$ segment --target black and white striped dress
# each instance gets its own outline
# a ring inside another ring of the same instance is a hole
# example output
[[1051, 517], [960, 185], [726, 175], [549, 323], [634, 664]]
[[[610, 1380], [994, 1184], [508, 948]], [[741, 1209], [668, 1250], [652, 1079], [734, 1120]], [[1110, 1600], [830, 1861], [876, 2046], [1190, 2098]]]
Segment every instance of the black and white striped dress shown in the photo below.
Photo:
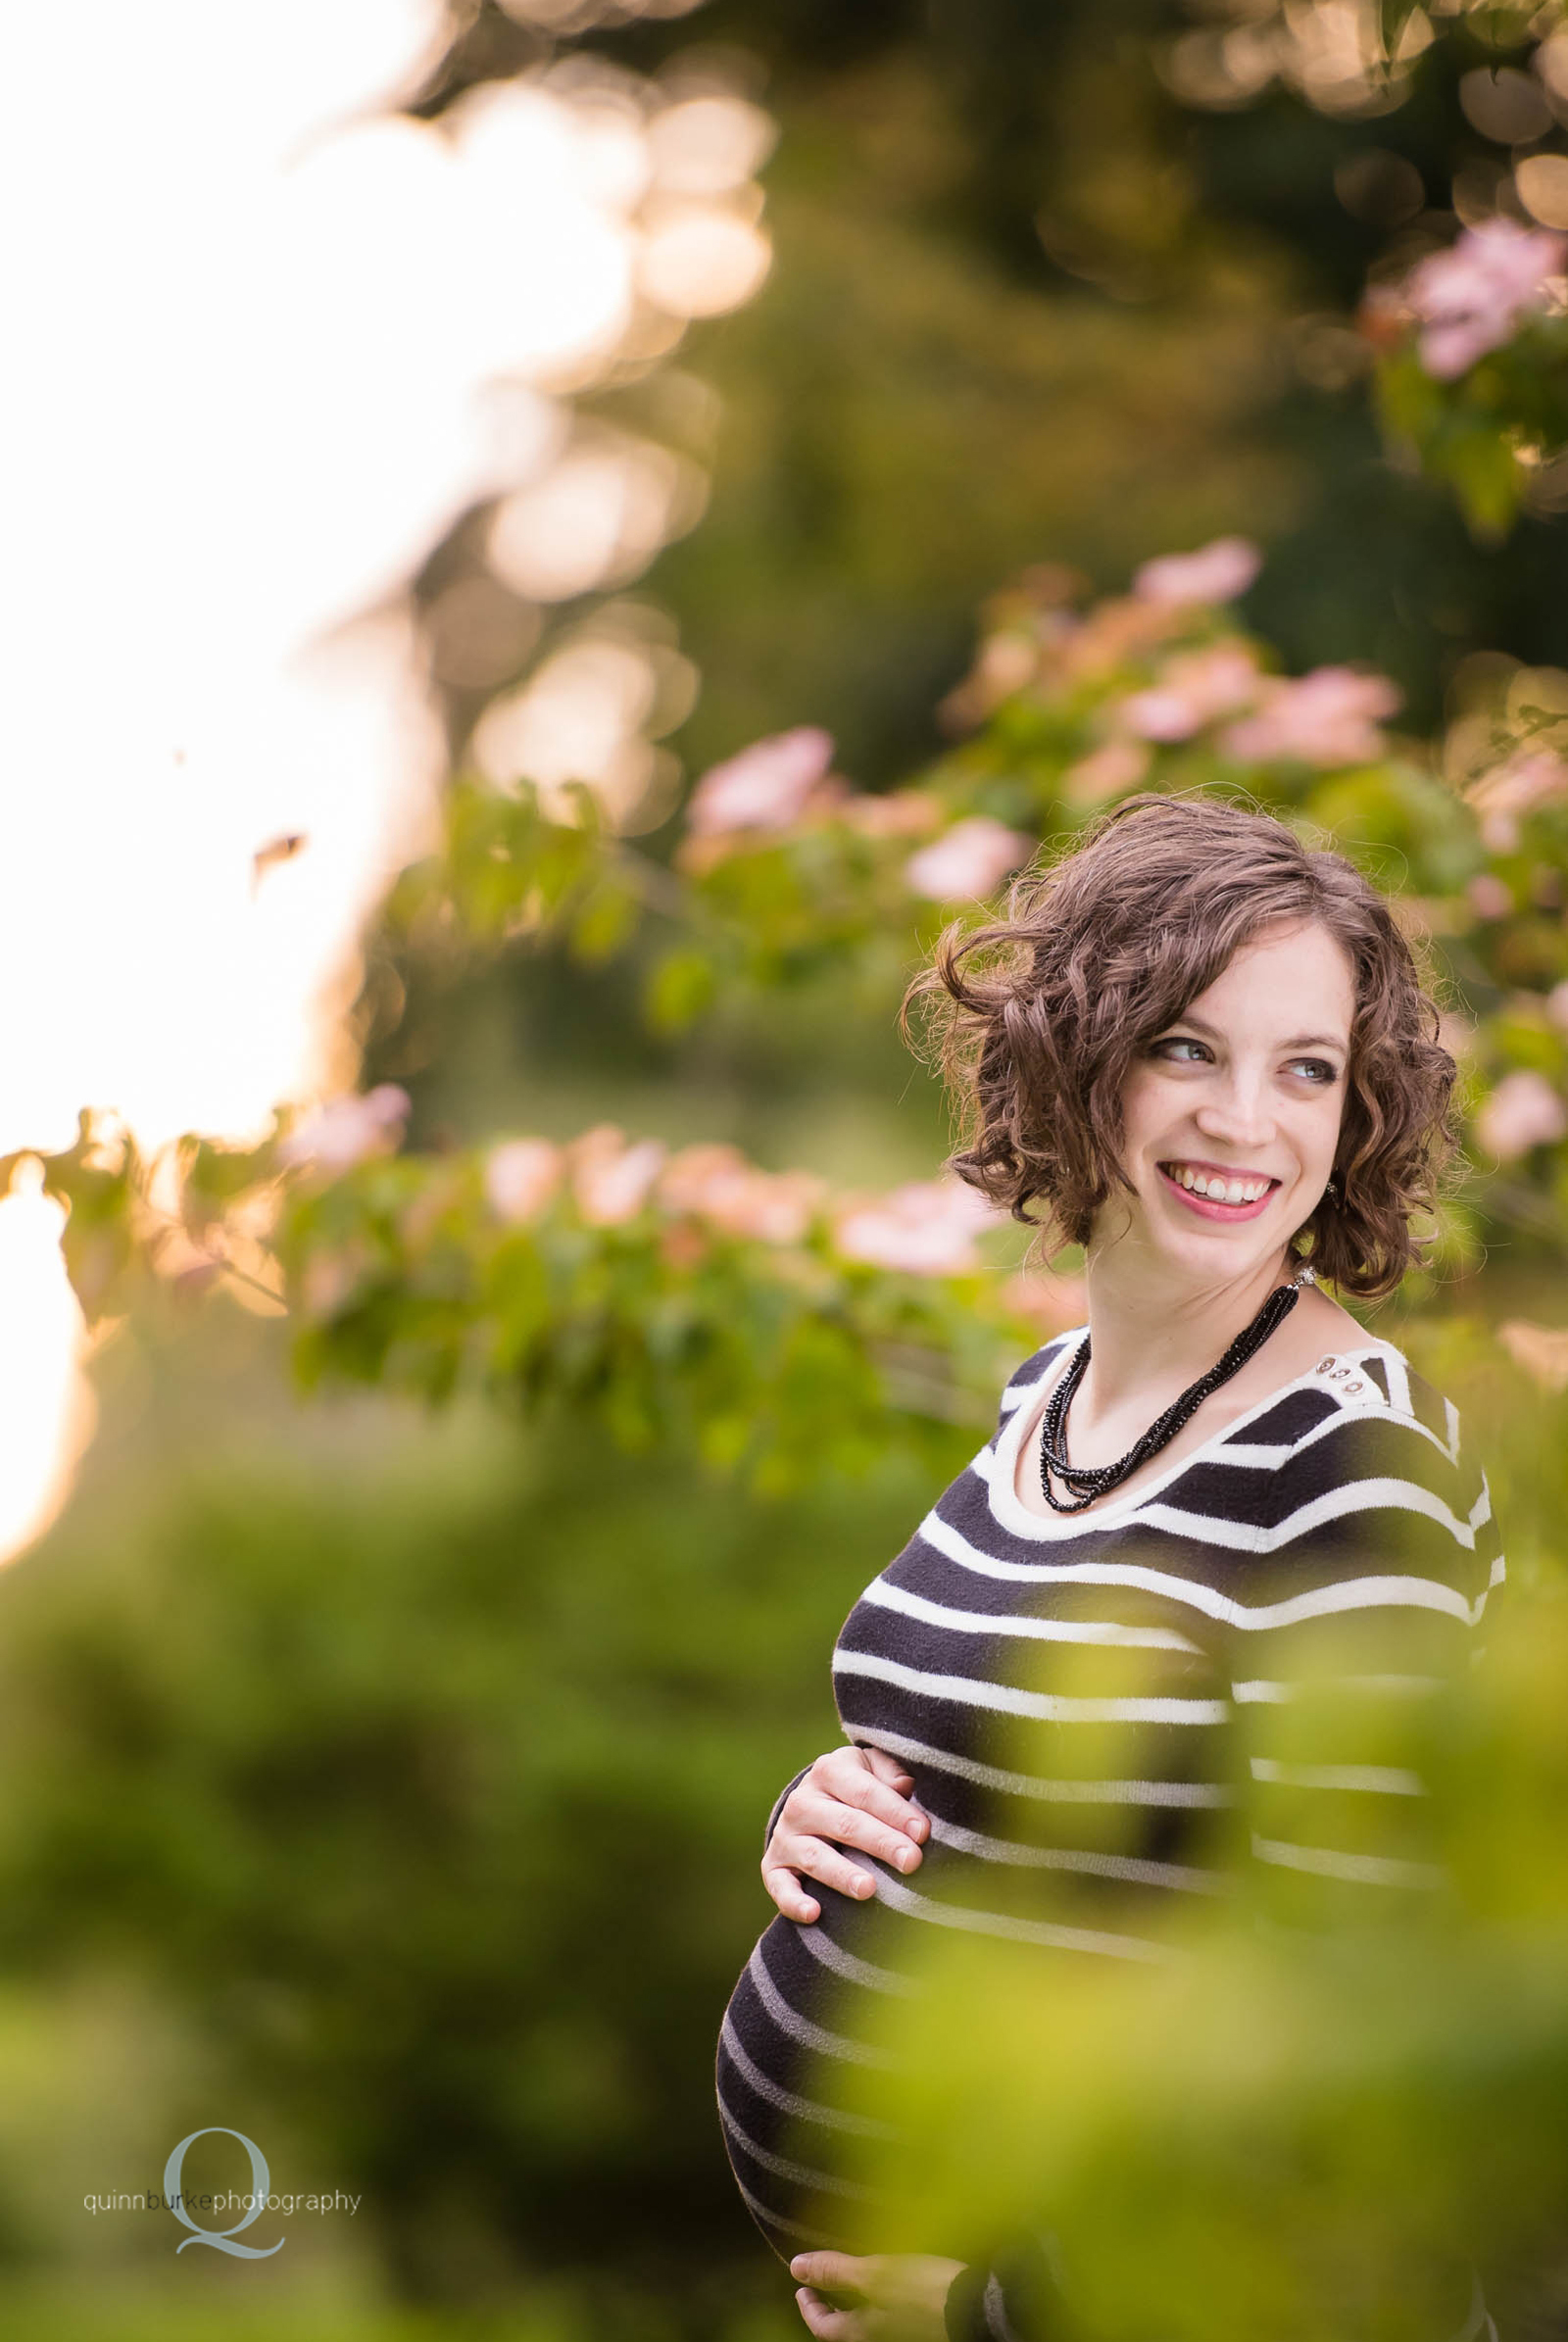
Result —
[[[998, 1429], [852, 1609], [832, 1655], [835, 1698], [846, 1738], [901, 1759], [931, 1825], [921, 1863], [909, 1879], [856, 1849], [877, 1891], [863, 1903], [811, 1881], [822, 1916], [808, 1927], [777, 1916], [760, 1939], [727, 2006], [717, 2053], [717, 2096], [728, 2157], [749, 2210], [781, 2259], [814, 2244], [862, 2249], [865, 2187], [839, 2168], [876, 2121], [865, 2113], [864, 2075], [886, 2053], [867, 2045], [879, 2000], [906, 1993], [930, 1929], [956, 1927], [1038, 1944], [1045, 1985], [1060, 1959], [1134, 1961], [1166, 1958], [1160, 1924], [1186, 1898], [1223, 1893], [1234, 1881], [1234, 1767], [1249, 1762], [1250, 1858], [1300, 1879], [1381, 1894], [1430, 1882], [1406, 1820], [1421, 1782], [1346, 1745], [1271, 1757], [1268, 1727], [1325, 1635], [1352, 1637], [1347, 1681], [1396, 1692], [1444, 1681], [1469, 1662], [1490, 1592], [1504, 1576], [1485, 1475], [1461, 1444], [1457, 1412], [1387, 1342], [1337, 1351], [1138, 1488], [1076, 1516], [1038, 1517], [1015, 1494], [1017, 1449], [1044, 1389], [1083, 1327], [1051, 1341], [1018, 1368], [1003, 1395]], [[1007, 2332], [1004, 2278], [977, 2269], [955, 2288], [951, 2332]], [[887, 2249], [950, 2251], [883, 2228]]]

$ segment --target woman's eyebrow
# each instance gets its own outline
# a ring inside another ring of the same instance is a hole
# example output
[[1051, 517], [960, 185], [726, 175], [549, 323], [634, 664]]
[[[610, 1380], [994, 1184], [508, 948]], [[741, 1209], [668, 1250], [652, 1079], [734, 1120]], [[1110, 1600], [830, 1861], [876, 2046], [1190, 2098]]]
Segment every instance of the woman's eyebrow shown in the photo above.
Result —
[[[1277, 1045], [1287, 1049], [1300, 1049], [1312, 1047], [1326, 1047], [1344, 1052], [1348, 1045], [1344, 1039], [1332, 1036], [1307, 1034], [1291, 1037]], [[1197, 1032], [1215, 1039], [1222, 1038], [1217, 1028], [1196, 1016], [1187, 1015], [1174, 1019], [1173, 1023], [1188, 1026]]]

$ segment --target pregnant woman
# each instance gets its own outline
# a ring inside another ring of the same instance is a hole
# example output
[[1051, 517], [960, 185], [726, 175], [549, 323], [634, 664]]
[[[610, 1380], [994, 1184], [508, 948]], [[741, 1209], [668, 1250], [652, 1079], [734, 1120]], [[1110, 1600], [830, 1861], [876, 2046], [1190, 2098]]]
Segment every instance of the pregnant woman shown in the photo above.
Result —
[[[850, 1612], [832, 1660], [845, 1741], [795, 1777], [771, 1816], [761, 1873], [779, 1913], [758, 1943], [726, 2010], [716, 2061], [719, 2110], [732, 2170], [754, 2219], [797, 2278], [804, 2323], [831, 2342], [899, 2334], [1027, 2342], [1055, 2330], [1056, 2261], [1039, 2241], [967, 2265], [899, 2231], [897, 2206], [844, 2171], [846, 2154], [889, 2132], [875, 2112], [877, 2014], [911, 1992], [932, 1930], [955, 1927], [1038, 1946], [1044, 1991], [1060, 1963], [1155, 1960], [1165, 1915], [1232, 1885], [1224, 1826], [1239, 1734], [1254, 1750], [1325, 1633], [1354, 1637], [1347, 1677], [1369, 1686], [1433, 1683], [1463, 1669], [1501, 1563], [1485, 1482], [1448, 1402], [1329, 1295], [1386, 1295], [1421, 1253], [1412, 1221], [1430, 1210], [1455, 1071], [1391, 907], [1344, 857], [1307, 849], [1284, 822], [1228, 805], [1143, 797], [1118, 807], [1069, 857], [1014, 883], [1006, 920], [966, 936], [952, 930], [910, 994], [934, 1002], [965, 1124], [954, 1170], [1010, 1212], [1086, 1250], [1088, 1321], [1026, 1359], [1003, 1393], [999, 1428]], [[1410, 1782], [1323, 1747], [1315, 1765], [1251, 1758], [1258, 1801], [1248, 1856], [1302, 1889], [1387, 1897], [1431, 1881], [1410, 1838]], [[851, 2254], [869, 2198], [891, 2249], [876, 2259]]]

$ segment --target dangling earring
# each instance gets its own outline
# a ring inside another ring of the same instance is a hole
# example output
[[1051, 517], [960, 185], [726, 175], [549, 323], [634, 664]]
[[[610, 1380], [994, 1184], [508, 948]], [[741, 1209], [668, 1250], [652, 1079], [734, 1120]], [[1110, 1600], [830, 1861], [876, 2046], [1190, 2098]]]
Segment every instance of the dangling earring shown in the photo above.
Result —
[[1340, 1198], [1340, 1191], [1336, 1179], [1330, 1178], [1326, 1185], [1325, 1193], [1328, 1198], [1338, 1202]]

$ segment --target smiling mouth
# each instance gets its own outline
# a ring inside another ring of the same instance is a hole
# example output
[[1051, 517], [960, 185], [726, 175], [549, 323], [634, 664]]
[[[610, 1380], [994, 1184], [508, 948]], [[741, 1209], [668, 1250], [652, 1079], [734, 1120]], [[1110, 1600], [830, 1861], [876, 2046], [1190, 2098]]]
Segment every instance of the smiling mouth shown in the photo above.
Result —
[[1281, 1182], [1260, 1174], [1231, 1174], [1178, 1161], [1158, 1164], [1161, 1176], [1189, 1201], [1210, 1213], [1217, 1211], [1227, 1216], [1249, 1217], [1260, 1210]]

